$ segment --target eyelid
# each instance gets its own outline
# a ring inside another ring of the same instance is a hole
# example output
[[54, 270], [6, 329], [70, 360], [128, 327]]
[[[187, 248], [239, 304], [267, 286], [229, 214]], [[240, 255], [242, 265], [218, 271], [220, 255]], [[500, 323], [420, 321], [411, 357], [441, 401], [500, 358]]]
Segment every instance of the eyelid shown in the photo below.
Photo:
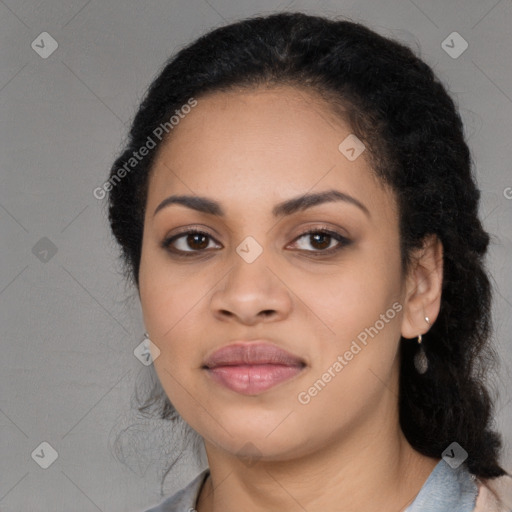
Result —
[[317, 225], [309, 226], [298, 233], [294, 239], [294, 240], [306, 234], [318, 233], [319, 232], [325, 233], [342, 238], [348, 240], [348, 236], [342, 235], [337, 229], [341, 228], [333, 228], [327, 225], [323, 224], [324, 225]]

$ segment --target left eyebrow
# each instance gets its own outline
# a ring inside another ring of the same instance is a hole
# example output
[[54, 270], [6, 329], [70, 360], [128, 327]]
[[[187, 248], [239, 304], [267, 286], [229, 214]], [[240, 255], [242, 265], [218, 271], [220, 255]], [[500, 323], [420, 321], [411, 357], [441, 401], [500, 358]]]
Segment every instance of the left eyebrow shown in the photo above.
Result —
[[333, 189], [332, 190], [311, 194], [307, 194], [287, 200], [277, 205], [273, 208], [273, 215], [276, 217], [293, 214], [293, 213], [304, 210], [308, 208], [328, 202], [343, 201], [358, 207], [361, 210], [370, 218], [370, 213], [367, 207], [355, 198], [345, 193]]
[[[370, 213], [367, 207], [357, 199], [345, 193], [333, 189], [319, 193], [307, 194], [289, 199], [276, 205], [272, 211], [274, 217], [281, 217], [285, 215], [290, 215], [299, 211], [303, 211], [314, 206], [329, 202], [342, 201], [353, 205], [357, 207], [370, 217]], [[162, 209], [173, 204], [180, 204], [194, 210], [205, 213], [221, 217], [225, 217], [225, 212], [219, 203], [211, 199], [199, 196], [179, 195], [172, 195], [163, 200], [154, 211], [153, 216]]]

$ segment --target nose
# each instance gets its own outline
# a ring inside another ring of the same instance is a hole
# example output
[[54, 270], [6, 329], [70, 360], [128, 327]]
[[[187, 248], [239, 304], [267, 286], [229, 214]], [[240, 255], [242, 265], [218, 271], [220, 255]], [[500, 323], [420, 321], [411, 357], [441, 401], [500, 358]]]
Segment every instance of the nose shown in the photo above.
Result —
[[282, 279], [275, 270], [270, 268], [262, 255], [251, 263], [246, 262], [235, 253], [233, 260], [233, 265], [227, 275], [216, 288], [211, 298], [210, 306], [215, 317], [222, 321], [231, 321], [249, 325], [254, 325], [261, 322], [272, 322], [282, 320], [289, 316], [293, 306], [290, 291]]

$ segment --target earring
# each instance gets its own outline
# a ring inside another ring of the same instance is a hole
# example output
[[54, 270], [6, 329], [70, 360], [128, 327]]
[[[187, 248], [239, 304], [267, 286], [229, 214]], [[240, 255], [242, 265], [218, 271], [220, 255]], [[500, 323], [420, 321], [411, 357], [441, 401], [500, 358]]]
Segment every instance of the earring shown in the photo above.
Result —
[[[418, 344], [420, 347], [414, 357], [414, 365], [416, 369], [419, 374], [424, 374], [428, 369], [428, 359], [425, 352], [424, 348], [422, 344], [422, 336], [421, 333], [418, 337]], [[431, 325], [429, 318], [425, 317], [426, 324]]]

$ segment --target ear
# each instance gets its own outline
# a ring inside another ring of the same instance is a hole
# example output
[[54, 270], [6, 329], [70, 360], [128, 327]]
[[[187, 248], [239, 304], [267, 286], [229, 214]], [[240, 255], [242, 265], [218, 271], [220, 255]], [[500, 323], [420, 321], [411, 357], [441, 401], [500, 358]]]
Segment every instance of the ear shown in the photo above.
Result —
[[404, 338], [414, 338], [428, 331], [430, 327], [424, 318], [429, 317], [430, 324], [433, 324], [439, 313], [441, 301], [443, 274], [443, 245], [436, 235], [428, 235], [424, 240], [423, 246], [412, 253], [411, 264], [406, 279], [405, 289], [404, 314], [402, 318], [402, 324], [401, 333]]

